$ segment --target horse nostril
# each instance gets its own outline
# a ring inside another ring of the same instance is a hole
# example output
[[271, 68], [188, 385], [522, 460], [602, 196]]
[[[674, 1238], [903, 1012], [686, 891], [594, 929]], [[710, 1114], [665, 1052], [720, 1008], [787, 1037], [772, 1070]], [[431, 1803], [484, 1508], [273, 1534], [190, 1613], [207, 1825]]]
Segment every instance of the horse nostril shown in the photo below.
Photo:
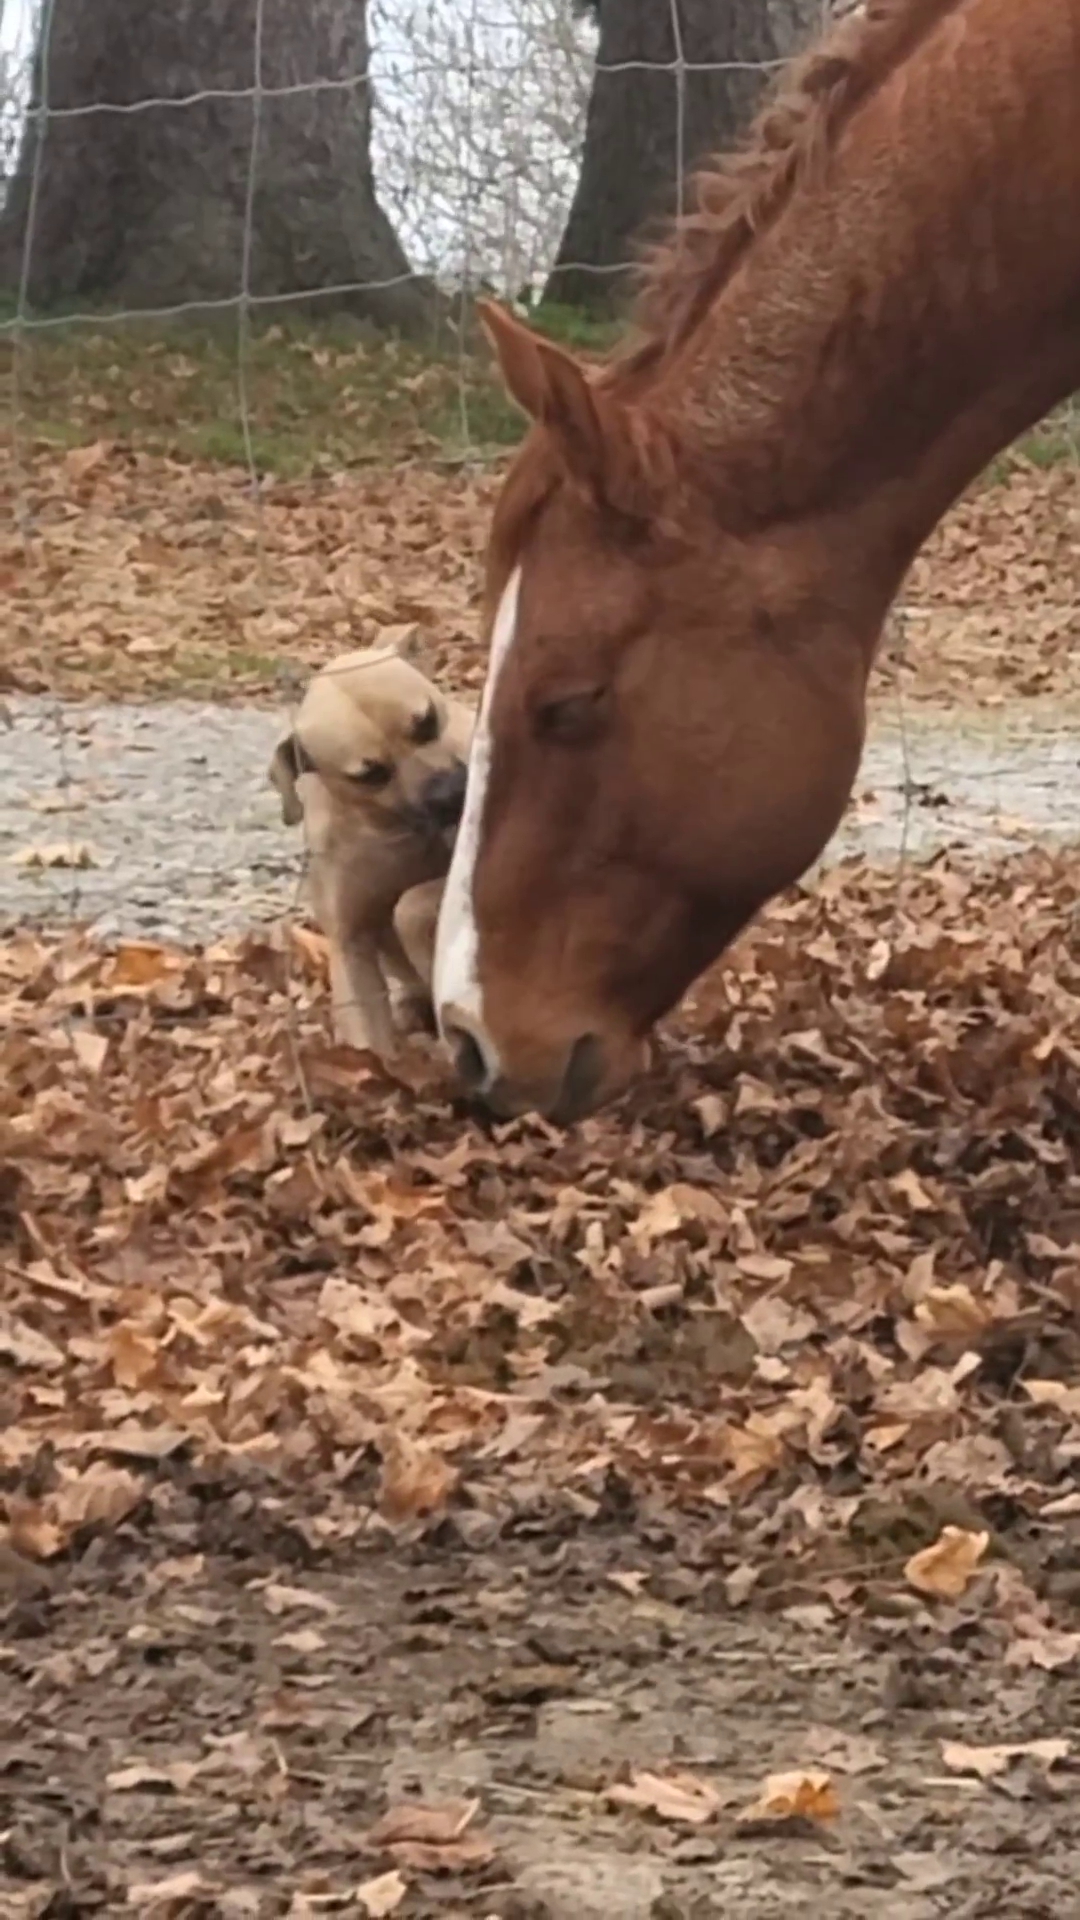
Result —
[[487, 1066], [482, 1050], [473, 1035], [462, 1028], [451, 1026], [446, 1029], [445, 1037], [452, 1051], [456, 1074], [465, 1092], [476, 1093], [482, 1088], [487, 1078]]
[[557, 1120], [568, 1122], [586, 1111], [602, 1078], [604, 1065], [601, 1043], [596, 1035], [588, 1033], [579, 1037], [571, 1049], [559, 1094], [556, 1112]]

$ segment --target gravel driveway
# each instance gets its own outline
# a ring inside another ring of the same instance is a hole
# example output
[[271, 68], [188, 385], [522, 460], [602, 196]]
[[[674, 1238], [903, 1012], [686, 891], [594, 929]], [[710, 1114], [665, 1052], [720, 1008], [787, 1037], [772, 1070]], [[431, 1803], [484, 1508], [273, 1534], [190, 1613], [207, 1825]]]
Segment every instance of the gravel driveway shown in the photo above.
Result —
[[[286, 912], [296, 900], [302, 861], [301, 835], [286, 830], [265, 770], [284, 721], [274, 710], [191, 703], [87, 706], [20, 696], [0, 706], [0, 924], [91, 921], [103, 936], [143, 934], [190, 942], [207, 940]], [[852, 850], [893, 861], [904, 844], [912, 857], [923, 857], [948, 844], [1005, 852], [1038, 838], [1061, 841], [1080, 836], [1080, 733], [1001, 725], [992, 733], [955, 730], [915, 710], [909, 720], [906, 752], [894, 726], [880, 726], [867, 749], [854, 807], [826, 857]]]

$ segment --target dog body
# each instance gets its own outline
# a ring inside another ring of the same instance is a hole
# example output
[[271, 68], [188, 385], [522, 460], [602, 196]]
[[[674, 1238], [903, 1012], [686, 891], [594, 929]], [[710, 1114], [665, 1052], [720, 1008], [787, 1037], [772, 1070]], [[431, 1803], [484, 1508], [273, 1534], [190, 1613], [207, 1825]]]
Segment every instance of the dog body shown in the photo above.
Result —
[[391, 649], [363, 649], [328, 663], [312, 680], [300, 706], [293, 731], [277, 746], [269, 776], [280, 793], [285, 824], [304, 824], [309, 857], [308, 882], [314, 914], [329, 943], [332, 998], [337, 1036], [349, 1044], [387, 1055], [393, 1052], [398, 1031], [431, 1024], [430, 988], [435, 922], [464, 796], [466, 768], [474, 716], [464, 705], [447, 700], [410, 659]]

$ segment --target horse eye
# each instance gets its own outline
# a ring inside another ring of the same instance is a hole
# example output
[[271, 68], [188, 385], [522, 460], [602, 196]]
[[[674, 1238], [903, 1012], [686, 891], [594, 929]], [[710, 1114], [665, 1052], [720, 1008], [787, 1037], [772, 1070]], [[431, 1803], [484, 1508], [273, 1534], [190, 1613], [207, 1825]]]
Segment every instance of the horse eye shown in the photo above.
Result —
[[359, 771], [350, 776], [355, 783], [372, 789], [381, 788], [388, 784], [393, 774], [393, 768], [385, 762], [367, 761]]
[[582, 744], [594, 738], [600, 724], [605, 688], [600, 687], [545, 701], [538, 706], [535, 713], [535, 727], [541, 737], [558, 740], [570, 744]]
[[415, 744], [422, 745], [431, 743], [438, 737], [440, 730], [438, 714], [434, 705], [430, 705], [423, 713], [415, 718], [411, 727], [411, 737]]

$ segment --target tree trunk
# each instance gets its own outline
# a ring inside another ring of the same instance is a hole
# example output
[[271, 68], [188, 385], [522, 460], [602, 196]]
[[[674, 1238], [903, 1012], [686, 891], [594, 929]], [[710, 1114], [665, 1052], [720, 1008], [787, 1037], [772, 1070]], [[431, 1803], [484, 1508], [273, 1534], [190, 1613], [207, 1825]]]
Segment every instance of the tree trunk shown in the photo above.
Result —
[[[626, 293], [627, 267], [633, 264], [643, 227], [673, 212], [677, 204], [679, 176], [711, 153], [731, 147], [752, 116], [770, 68], [806, 41], [823, 20], [823, 0], [598, 0], [599, 41], [578, 184], [545, 299], [602, 312], [617, 308]], [[684, 72], [681, 101], [676, 64], [679, 52], [672, 13], [677, 7]], [[727, 63], [729, 71], [694, 71]]]
[[[133, 309], [234, 298], [244, 286], [245, 218], [254, 138], [255, 176], [248, 289], [256, 297], [312, 292], [356, 282], [382, 282], [338, 302], [383, 324], [411, 328], [431, 314], [432, 289], [410, 275], [408, 262], [375, 193], [371, 161], [366, 0], [265, 0], [261, 82], [268, 90], [328, 79], [350, 82], [332, 90], [263, 98], [258, 118], [249, 90], [256, 82], [256, 0], [53, 0], [51, 32], [37, 49], [32, 106], [48, 110], [28, 118], [15, 180], [0, 224], [0, 277], [9, 289], [20, 286], [31, 204], [27, 292], [32, 307], [119, 305]], [[150, 100], [174, 102], [209, 91], [242, 95], [151, 105], [126, 113], [108, 110]]]

